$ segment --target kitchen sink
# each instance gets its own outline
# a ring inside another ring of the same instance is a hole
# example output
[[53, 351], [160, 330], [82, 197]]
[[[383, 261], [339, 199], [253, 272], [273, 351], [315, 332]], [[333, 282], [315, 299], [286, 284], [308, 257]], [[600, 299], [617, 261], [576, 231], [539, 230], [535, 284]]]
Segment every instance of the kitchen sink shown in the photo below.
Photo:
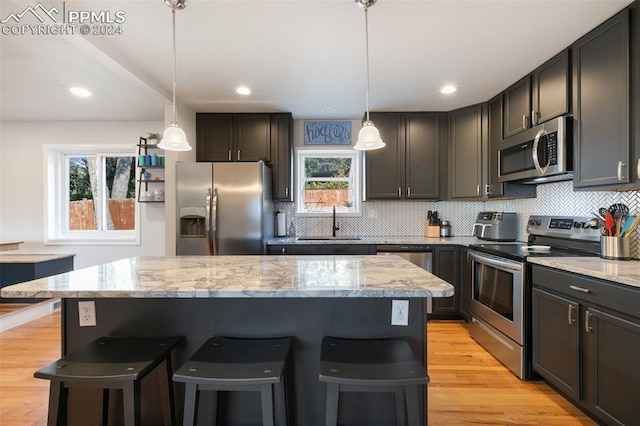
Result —
[[361, 238], [360, 237], [352, 236], [301, 236], [297, 239], [303, 241], [316, 241], [337, 240], [361, 240]]

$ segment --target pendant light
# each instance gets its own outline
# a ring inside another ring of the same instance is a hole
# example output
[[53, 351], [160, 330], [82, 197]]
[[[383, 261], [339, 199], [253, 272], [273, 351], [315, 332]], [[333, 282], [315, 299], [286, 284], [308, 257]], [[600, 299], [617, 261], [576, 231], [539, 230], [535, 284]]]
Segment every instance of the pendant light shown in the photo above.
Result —
[[368, 13], [368, 8], [376, 3], [378, 0], [355, 0], [355, 3], [359, 6], [364, 8], [365, 20], [366, 59], [366, 119], [358, 135], [358, 139], [354, 149], [359, 150], [373, 150], [383, 148], [386, 144], [381, 140], [379, 132], [369, 117], [369, 58]]
[[176, 10], [183, 10], [186, 6], [187, 0], [164, 0], [165, 4], [172, 8], [173, 38], [173, 120], [169, 126], [164, 131], [162, 139], [158, 146], [160, 148], [171, 151], [189, 151], [192, 149], [187, 140], [186, 135], [177, 121], [176, 94], [176, 37], [175, 14]]

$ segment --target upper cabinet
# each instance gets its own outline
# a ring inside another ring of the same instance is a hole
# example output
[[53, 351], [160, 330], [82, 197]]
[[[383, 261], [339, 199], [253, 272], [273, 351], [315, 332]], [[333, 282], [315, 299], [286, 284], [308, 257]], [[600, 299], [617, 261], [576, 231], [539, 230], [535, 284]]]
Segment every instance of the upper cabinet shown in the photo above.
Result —
[[[637, 179], [637, 171], [631, 164], [633, 144], [630, 144], [630, 54], [629, 10], [625, 9], [584, 36], [573, 45], [573, 76], [574, 130], [575, 155], [574, 160], [574, 188], [607, 189], [619, 188]], [[637, 55], [637, 39], [635, 41], [635, 55]]]
[[503, 132], [505, 138], [521, 132], [533, 126], [570, 112], [569, 52], [567, 48], [549, 60], [525, 77], [504, 91], [504, 115]]
[[292, 197], [292, 137], [293, 121], [290, 113], [196, 113], [196, 161], [254, 161], [263, 160], [271, 166], [273, 179], [273, 198], [277, 200], [290, 201]]
[[449, 135], [450, 179], [450, 199], [460, 198], [470, 199], [482, 197], [485, 179], [483, 179], [483, 152], [486, 152], [486, 136], [483, 138], [483, 105], [479, 104], [451, 112], [449, 116]]
[[386, 147], [379, 150], [369, 151], [365, 153], [366, 187], [366, 199], [440, 199], [440, 182], [441, 164], [439, 160], [441, 153], [440, 145], [444, 135], [446, 135], [444, 113], [394, 113], [379, 112], [369, 114], [379, 131]]

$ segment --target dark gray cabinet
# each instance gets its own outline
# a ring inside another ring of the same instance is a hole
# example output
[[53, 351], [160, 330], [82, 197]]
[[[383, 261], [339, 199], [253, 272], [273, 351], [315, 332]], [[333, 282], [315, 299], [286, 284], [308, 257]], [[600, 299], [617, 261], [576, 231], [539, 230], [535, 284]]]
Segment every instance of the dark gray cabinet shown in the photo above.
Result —
[[467, 255], [469, 249], [465, 248], [460, 248], [460, 255], [461, 271], [460, 280], [460, 314], [466, 321], [470, 321], [471, 298], [472, 300], [472, 264]]
[[581, 38], [572, 46], [573, 68], [574, 142], [574, 188], [616, 187], [630, 182], [630, 120], [629, 43], [629, 10], [625, 9]]
[[515, 83], [504, 91], [504, 138], [514, 135], [523, 131], [530, 127], [531, 101], [531, 77], [528, 75]]
[[276, 244], [267, 246], [267, 254], [274, 255], [372, 255], [376, 254], [376, 246], [368, 244]]
[[290, 113], [197, 113], [196, 118], [196, 161], [211, 161], [253, 161], [264, 160], [269, 164], [272, 170], [273, 182], [273, 196], [274, 200], [292, 201], [292, 171], [293, 167], [292, 140], [293, 119]]
[[456, 246], [438, 246], [434, 248], [434, 274], [454, 286], [455, 296], [444, 298], [436, 298], [432, 299], [432, 312], [429, 316], [430, 319], [459, 319], [460, 317], [460, 257], [460, 249]]
[[570, 92], [571, 87], [569, 77], [570, 64], [569, 55], [569, 48], [561, 52], [539, 67], [532, 74], [532, 104], [531, 121], [533, 125], [545, 122], [559, 116], [569, 113], [571, 110], [570, 103], [571, 99]]
[[489, 101], [487, 106], [488, 124], [488, 145], [489, 154], [487, 158], [488, 180], [485, 186], [485, 193], [488, 198], [497, 198], [501, 197], [518, 198], [536, 198], [536, 189], [535, 185], [528, 185], [506, 182], [498, 182], [498, 153], [503, 137], [503, 96], [500, 94]]
[[449, 195], [451, 199], [462, 198], [471, 199], [482, 197], [484, 188], [483, 169], [483, 152], [486, 152], [486, 138], [483, 138], [483, 105], [479, 104], [450, 112], [449, 118], [449, 168], [450, 172]]
[[293, 122], [292, 115], [287, 113], [280, 113], [278, 114], [271, 114], [271, 162], [273, 185], [273, 199], [281, 201], [293, 201], [293, 151], [292, 147], [293, 135]]
[[533, 126], [570, 112], [570, 83], [569, 50], [566, 49], [544, 63], [530, 74], [515, 83], [504, 91], [504, 121], [503, 126], [505, 138], [521, 132]]
[[440, 199], [440, 184], [441, 164], [439, 160], [441, 151], [440, 147], [443, 133], [444, 115], [439, 113], [386, 113], [376, 112], [369, 115], [380, 132], [382, 138], [386, 145], [383, 149], [366, 152], [365, 156], [366, 180], [366, 199]]
[[539, 266], [532, 265], [533, 292], [532, 301], [532, 328], [533, 368], [564, 395], [587, 411], [602, 423], [607, 425], [636, 424], [640, 418], [640, 370], [637, 365], [640, 354], [640, 291], [632, 287]]

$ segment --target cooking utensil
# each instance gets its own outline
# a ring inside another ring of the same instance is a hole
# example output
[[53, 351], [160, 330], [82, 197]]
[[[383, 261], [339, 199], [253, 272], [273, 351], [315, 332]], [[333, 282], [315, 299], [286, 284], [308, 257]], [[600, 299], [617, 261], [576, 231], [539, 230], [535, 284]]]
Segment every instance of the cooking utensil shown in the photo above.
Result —
[[622, 224], [622, 217], [617, 215], [614, 217], [615, 225], [615, 236], [620, 236]]
[[[640, 223], [640, 216], [635, 216], [631, 224], [624, 232], [622, 236], [626, 238], [632, 235], [636, 228]], [[629, 222], [631, 218], [631, 216], [628, 221]], [[625, 228], [627, 224], [625, 222]]]
[[629, 212], [629, 209], [627, 205], [620, 203], [615, 203], [617, 204], [613, 204], [609, 207], [608, 212], [613, 214], [615, 218], [615, 216], [628, 216]]
[[604, 216], [605, 216], [607, 212], [608, 214], [608, 209], [604, 207], [600, 207], [602, 208], [598, 208], [600, 209], [598, 210], [600, 214], [603, 218], [604, 221]]
[[608, 212], [605, 216], [605, 228], [607, 231], [607, 236], [613, 236], [613, 232], [615, 224], [615, 222], [612, 214]]
[[603, 222], [604, 222], [604, 215], [601, 214], [597, 212], [591, 212], [592, 214], [598, 218]]

